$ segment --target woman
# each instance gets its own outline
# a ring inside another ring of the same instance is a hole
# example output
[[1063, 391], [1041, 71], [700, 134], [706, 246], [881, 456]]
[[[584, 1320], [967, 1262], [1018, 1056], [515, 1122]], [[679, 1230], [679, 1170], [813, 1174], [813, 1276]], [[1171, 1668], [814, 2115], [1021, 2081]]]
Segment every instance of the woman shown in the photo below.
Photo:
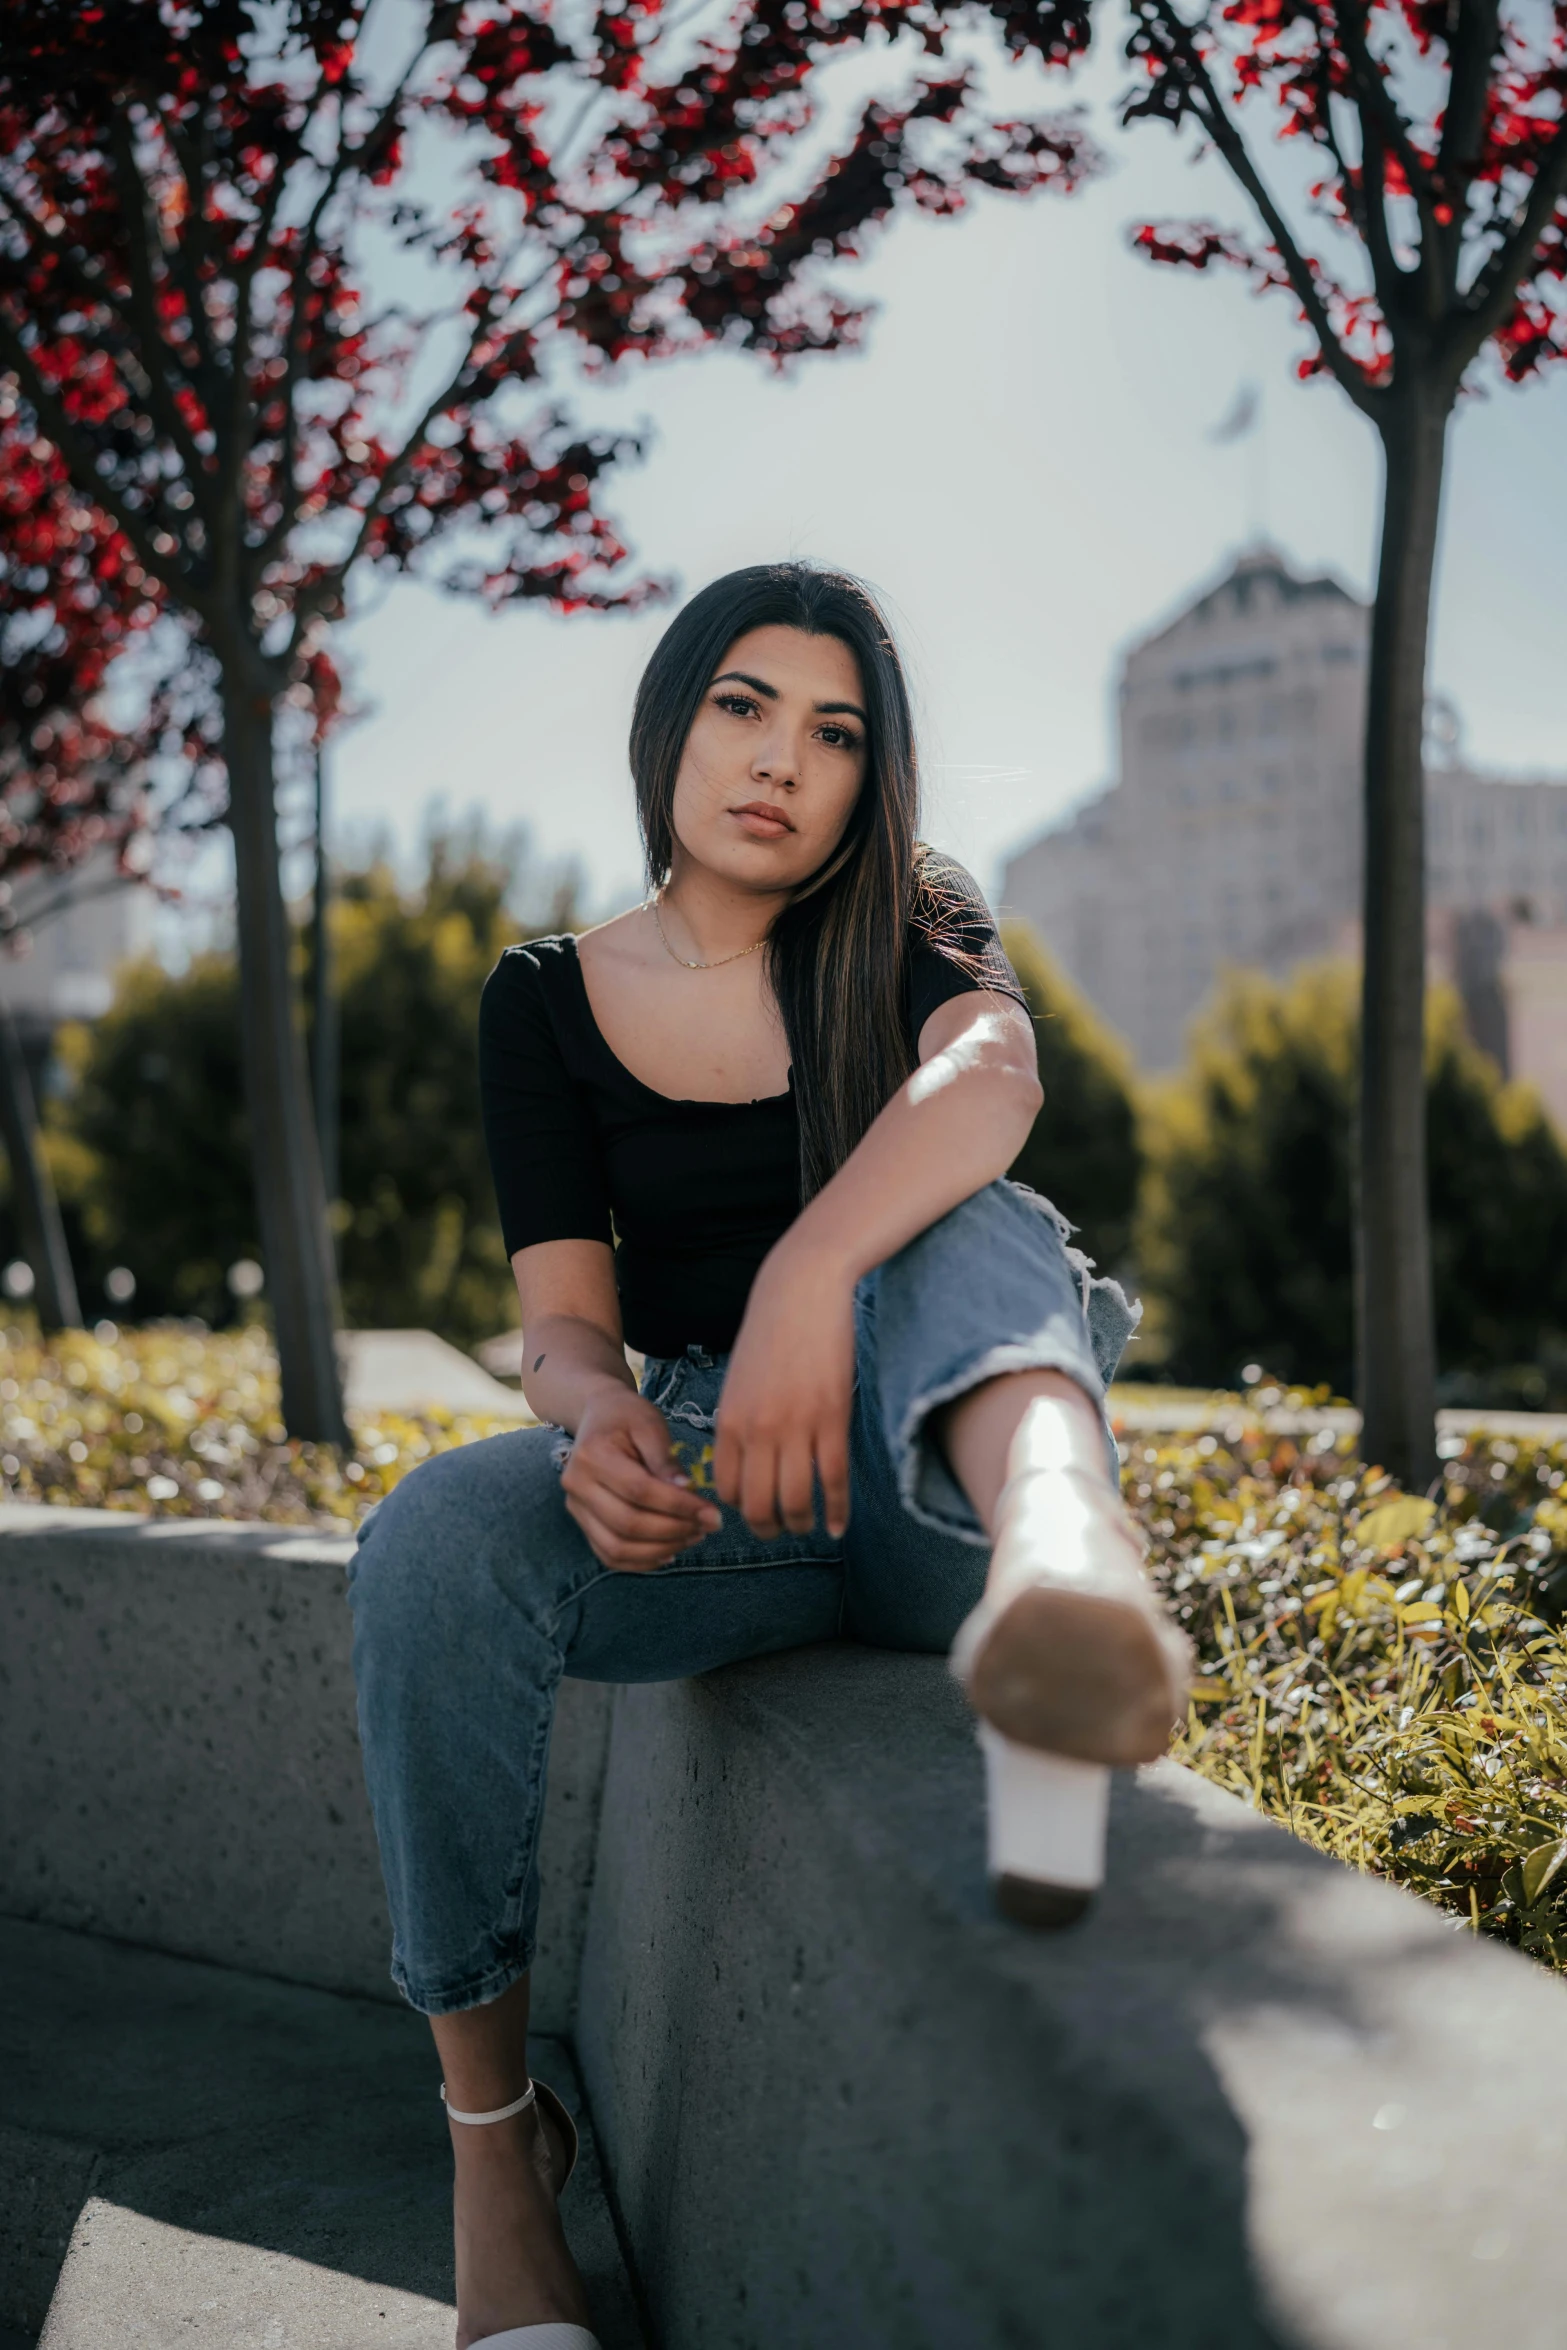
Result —
[[362, 1740], [395, 1928], [394, 1979], [433, 2023], [454, 2145], [459, 2350], [591, 2350], [587, 2308], [555, 2212], [575, 2143], [559, 2101], [526, 2074], [527, 1977], [537, 1900], [534, 1853], [555, 1687], [563, 1674], [615, 1681], [674, 1677], [829, 1636], [946, 1652], [978, 1713], [989, 1779], [991, 1862], [1003, 1908], [1030, 1924], [1078, 1915], [1100, 1877], [1107, 1768], [1160, 1753], [1182, 1700], [1183, 1642], [1157, 1613], [1113, 1478], [1102, 1387], [1133, 1319], [1113, 1284], [1090, 1284], [1049, 1206], [1002, 1180], [1041, 1105], [1031, 1024], [974, 884], [916, 843], [917, 770], [907, 688], [886, 624], [862, 584], [789, 563], [732, 573], [693, 599], [659, 643], [637, 696], [630, 753], [653, 896], [594, 931], [508, 950], [487, 984], [481, 1019], [481, 1080], [489, 1150], [525, 1328], [524, 1391], [544, 1426], [439, 1456], [406, 1479], [365, 1524], [352, 1587]]

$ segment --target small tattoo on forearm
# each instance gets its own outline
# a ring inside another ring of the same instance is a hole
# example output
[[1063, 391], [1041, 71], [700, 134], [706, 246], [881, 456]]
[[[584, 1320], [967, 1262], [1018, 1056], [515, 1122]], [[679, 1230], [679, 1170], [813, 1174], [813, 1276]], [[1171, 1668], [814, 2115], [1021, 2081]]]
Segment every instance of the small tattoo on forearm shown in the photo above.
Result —
[[537, 1373], [546, 1359], [546, 1354], [541, 1352], [534, 1361], [532, 1368], [533, 1372]]

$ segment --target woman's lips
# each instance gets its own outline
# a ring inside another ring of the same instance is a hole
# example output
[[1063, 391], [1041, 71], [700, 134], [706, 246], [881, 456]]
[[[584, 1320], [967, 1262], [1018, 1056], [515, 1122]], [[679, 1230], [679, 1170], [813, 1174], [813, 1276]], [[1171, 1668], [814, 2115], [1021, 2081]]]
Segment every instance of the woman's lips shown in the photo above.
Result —
[[764, 803], [750, 803], [729, 811], [734, 818], [750, 836], [759, 840], [776, 840], [793, 831], [794, 827], [782, 811]]

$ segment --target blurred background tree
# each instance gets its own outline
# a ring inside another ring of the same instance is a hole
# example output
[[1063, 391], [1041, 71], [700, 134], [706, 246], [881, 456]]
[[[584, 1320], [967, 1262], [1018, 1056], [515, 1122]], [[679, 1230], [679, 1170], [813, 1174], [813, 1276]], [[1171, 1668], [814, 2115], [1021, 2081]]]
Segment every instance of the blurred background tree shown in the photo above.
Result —
[[[1145, 1117], [1147, 1170], [1137, 1232], [1137, 1257], [1168, 1376], [1231, 1385], [1249, 1361], [1290, 1379], [1349, 1387], [1354, 1357], [1351, 1196], [1358, 1027], [1356, 975], [1346, 967], [1312, 967], [1283, 985], [1252, 973], [1235, 974], [1195, 1031], [1186, 1069], [1148, 1092]], [[1427, 1122], [1437, 1326], [1444, 1400], [1512, 1401], [1534, 1408], [1567, 1398], [1567, 1153], [1532, 1091], [1503, 1082], [1493, 1062], [1469, 1041], [1455, 996], [1435, 990], [1427, 1004]]]
[[[408, 892], [381, 861], [341, 875], [331, 918], [342, 1035], [342, 1166], [333, 1214], [346, 1318], [360, 1327], [427, 1326], [466, 1346], [515, 1319], [514, 1295], [499, 1234], [478, 1116], [474, 1046], [479, 992], [502, 947], [520, 937], [574, 925], [574, 878], [529, 875], [522, 842], [495, 844], [471, 835], [434, 838], [421, 884]], [[241, 1074], [236, 972], [232, 957], [209, 954], [175, 977], [150, 962], [127, 974], [113, 1008], [91, 1031], [76, 1029], [64, 1041], [71, 1088], [52, 1108], [50, 1152], [80, 1240], [88, 1296], [97, 1296], [107, 1267], [122, 1262], [137, 1275], [137, 1314], [194, 1314], [215, 1325], [234, 1316], [227, 1268], [261, 1254]]]
[[1141, 1165], [1131, 1062], [1125, 1048], [1056, 965], [1034, 931], [1026, 923], [1004, 923], [1002, 940], [1025, 994], [1034, 1025], [1045, 1104], [1010, 1174], [1053, 1200], [1078, 1228], [1076, 1243], [1107, 1273], [1123, 1268], [1130, 1252]]

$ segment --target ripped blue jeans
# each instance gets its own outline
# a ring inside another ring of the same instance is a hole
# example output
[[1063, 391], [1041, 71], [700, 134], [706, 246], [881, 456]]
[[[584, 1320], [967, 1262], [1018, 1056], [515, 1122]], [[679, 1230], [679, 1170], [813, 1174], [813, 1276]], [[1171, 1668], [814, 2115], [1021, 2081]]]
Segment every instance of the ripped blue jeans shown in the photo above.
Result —
[[[988, 1540], [927, 1431], [932, 1410], [1002, 1372], [1049, 1367], [1069, 1374], [1097, 1403], [1138, 1315], [1113, 1282], [1093, 1280], [1050, 1205], [1010, 1182], [995, 1182], [939, 1220], [859, 1285], [849, 1529], [760, 1539], [726, 1506], [721, 1528], [652, 1574], [606, 1570], [566, 1511], [559, 1481], [560, 1431], [527, 1428], [437, 1456], [408, 1475], [364, 1521], [350, 1580], [360, 1735], [394, 1930], [392, 1977], [415, 2009], [441, 2015], [495, 1999], [531, 1964], [538, 1900], [537, 1847], [556, 1689], [563, 1675], [615, 1683], [679, 1678], [750, 1657], [841, 1636], [882, 1647], [944, 1653], [983, 1588]], [[646, 1362], [642, 1390], [665, 1413], [680, 1458], [700, 1472], [724, 1380], [725, 1360], [691, 1347], [683, 1357]]]

